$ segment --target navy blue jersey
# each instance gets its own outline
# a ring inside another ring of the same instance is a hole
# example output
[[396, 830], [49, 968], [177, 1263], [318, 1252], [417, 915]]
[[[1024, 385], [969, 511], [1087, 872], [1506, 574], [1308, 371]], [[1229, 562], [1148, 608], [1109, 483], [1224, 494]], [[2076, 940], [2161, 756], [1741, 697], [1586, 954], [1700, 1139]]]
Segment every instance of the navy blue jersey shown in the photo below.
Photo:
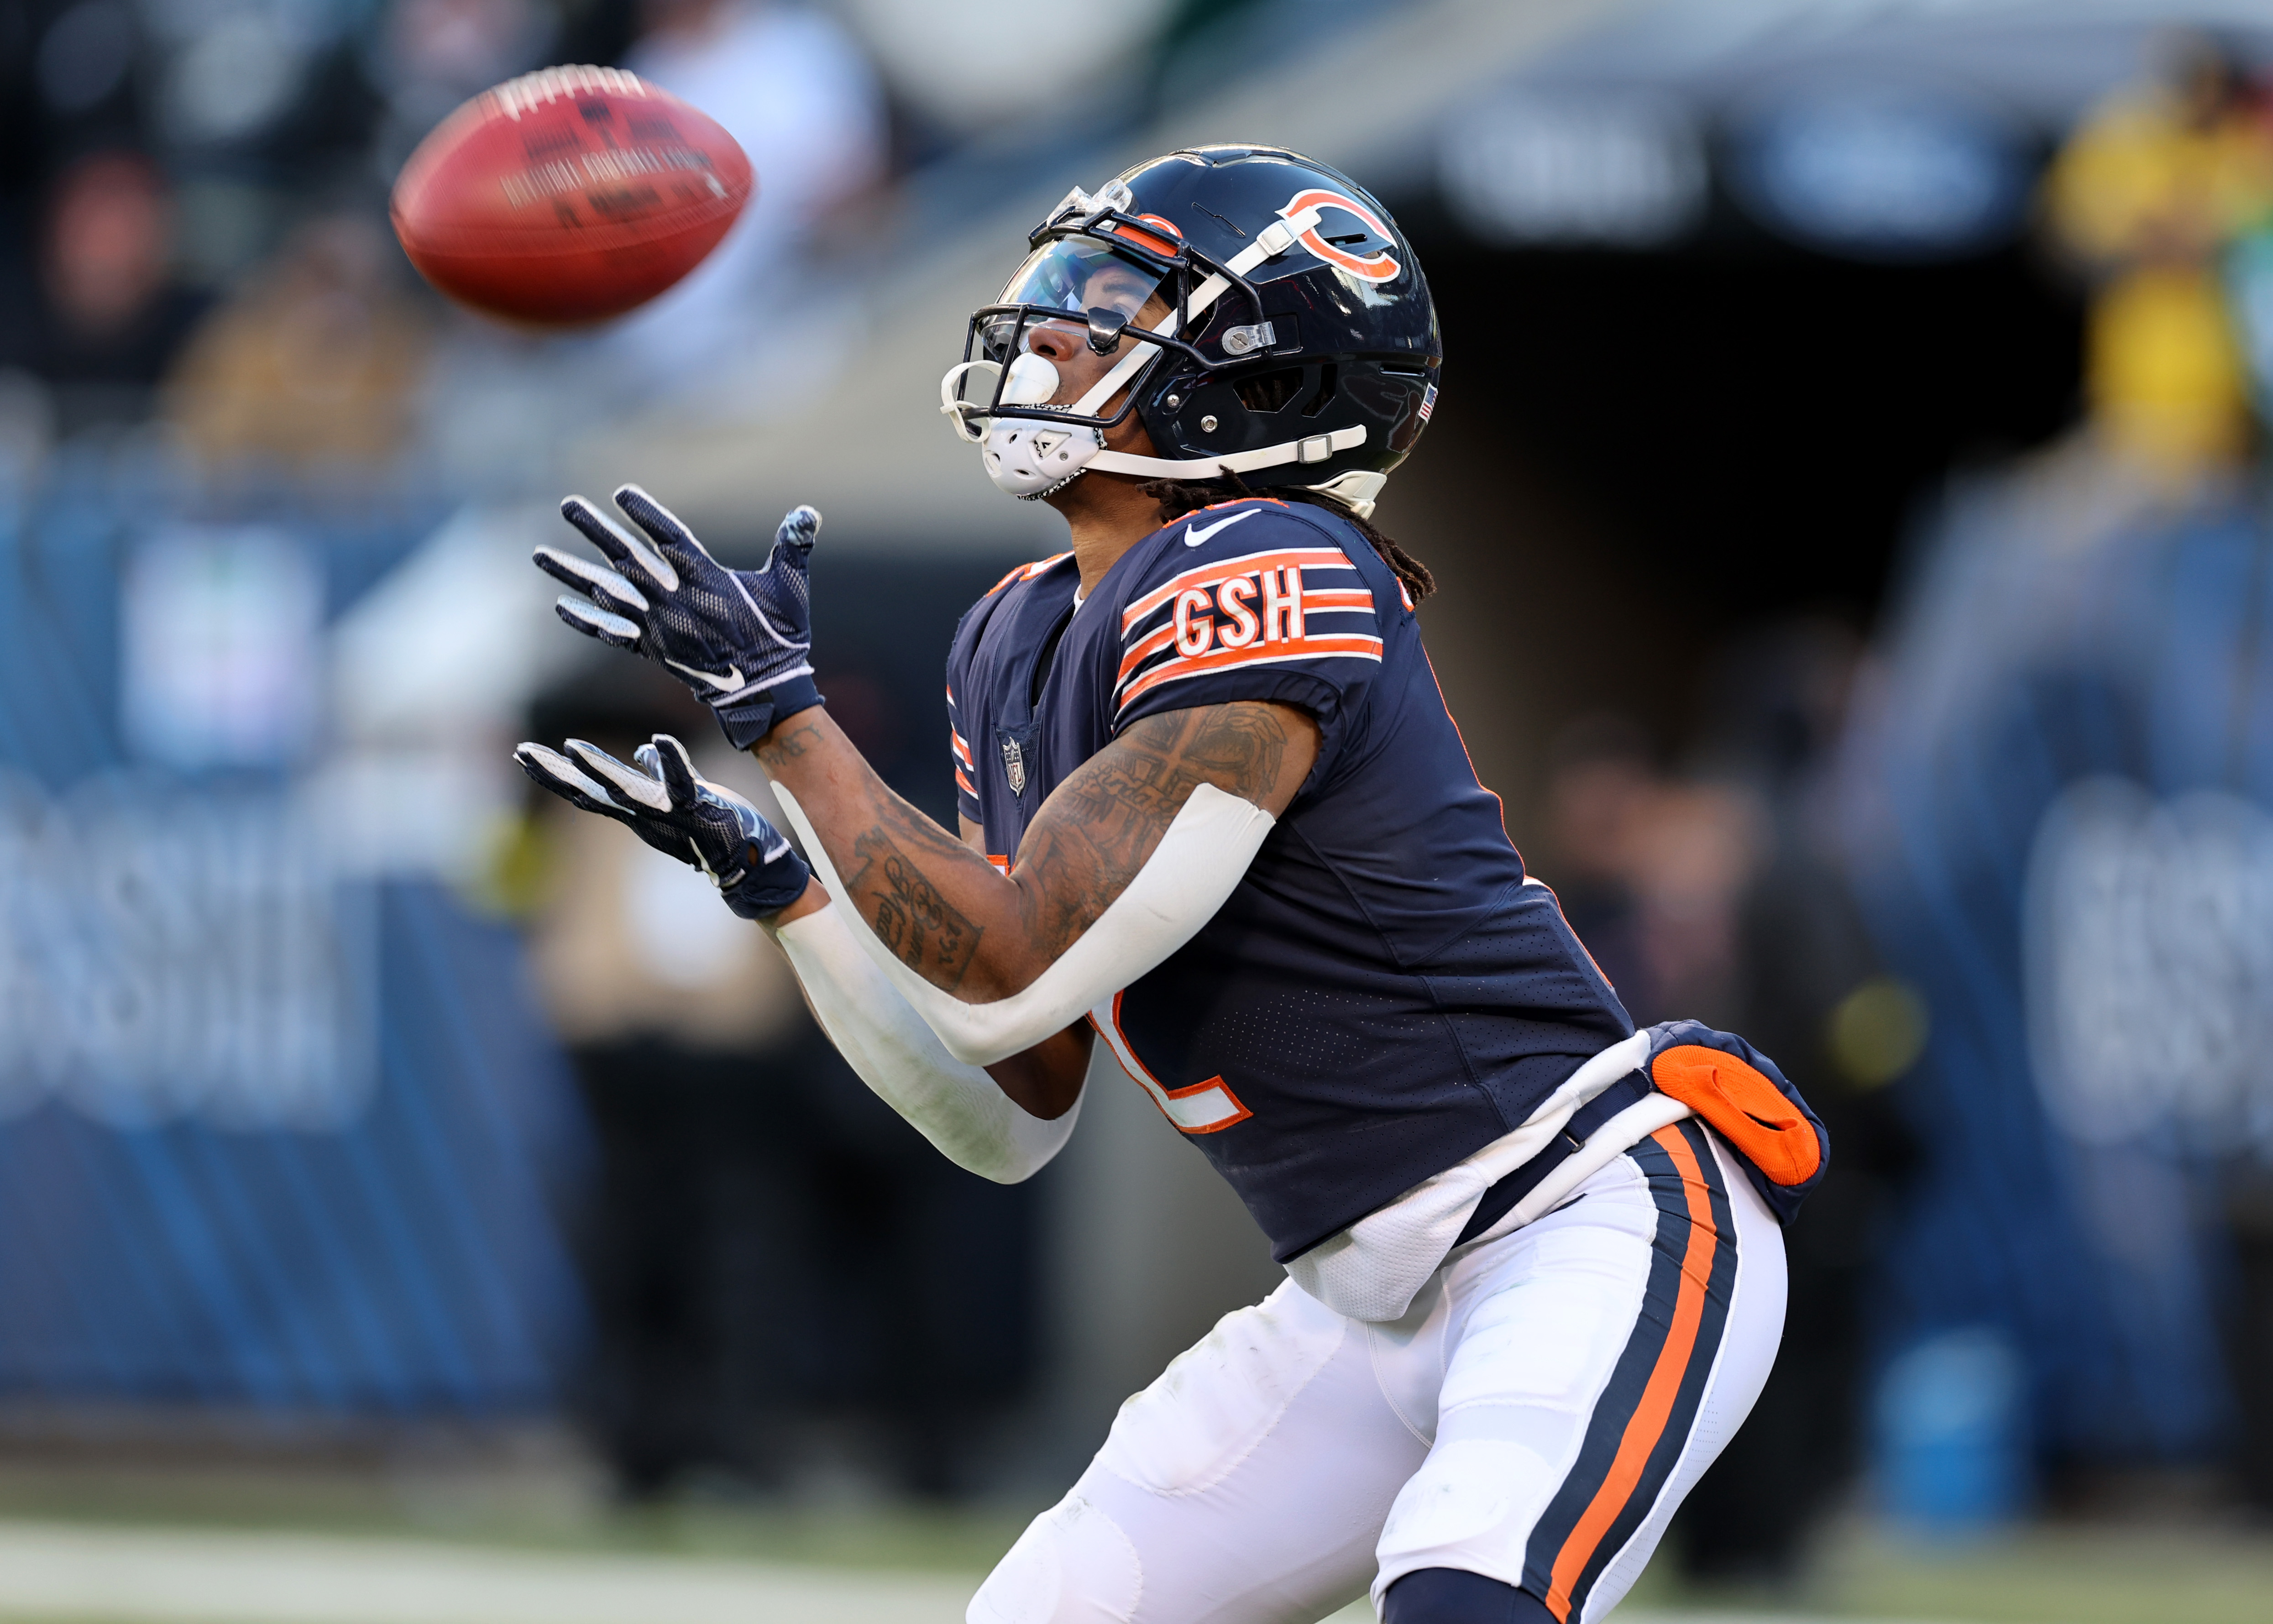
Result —
[[1224, 907], [1190, 943], [1120, 996], [1099, 1031], [1125, 1068], [1235, 1187], [1285, 1262], [1520, 1124], [1586, 1058], [1633, 1028], [1545, 887], [1527, 881], [1496, 797], [1480, 786], [1436, 681], [1403, 586], [1354, 527], [1317, 506], [1251, 498], [1190, 514], [1129, 549], [1083, 603], [1071, 554], [1015, 569], [964, 617], [948, 665], [950, 739], [963, 815], [984, 826], [988, 853], [1008, 868], [1030, 821], [1056, 786], [1133, 722], [1153, 713], [1236, 701], [1276, 700], [1308, 711], [1322, 734], [1317, 763]]

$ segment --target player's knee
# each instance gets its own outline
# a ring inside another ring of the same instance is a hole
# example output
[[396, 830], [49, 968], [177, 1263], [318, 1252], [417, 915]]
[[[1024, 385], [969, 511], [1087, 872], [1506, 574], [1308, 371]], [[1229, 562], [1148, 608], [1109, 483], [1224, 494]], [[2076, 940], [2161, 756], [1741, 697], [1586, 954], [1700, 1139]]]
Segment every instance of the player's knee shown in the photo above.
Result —
[[1542, 1602], [1530, 1592], [1486, 1576], [1458, 1569], [1436, 1568], [1410, 1572], [1392, 1583], [1384, 1598], [1382, 1624], [1557, 1624]]
[[1133, 1541], [1111, 1516], [1077, 1494], [1071, 1494], [1034, 1520], [974, 1596], [966, 1612], [966, 1624], [1101, 1624], [1132, 1618], [1142, 1591], [1142, 1567]]

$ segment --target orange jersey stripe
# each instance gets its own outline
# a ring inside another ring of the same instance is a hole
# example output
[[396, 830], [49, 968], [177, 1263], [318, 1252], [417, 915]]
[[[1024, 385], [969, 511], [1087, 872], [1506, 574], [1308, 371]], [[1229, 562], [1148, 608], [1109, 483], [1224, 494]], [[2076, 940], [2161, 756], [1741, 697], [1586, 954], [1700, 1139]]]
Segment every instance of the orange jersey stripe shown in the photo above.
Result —
[[1345, 590], [1306, 590], [1303, 594], [1303, 602], [1306, 612], [1317, 609], [1361, 608], [1370, 610], [1374, 607], [1373, 596], [1369, 589], [1360, 588]]
[[974, 764], [968, 746], [956, 731], [950, 727], [950, 742], [952, 753], [964, 766], [969, 767]]
[[1696, 1343], [1718, 1238], [1711, 1211], [1711, 1192], [1690, 1145], [1675, 1126], [1668, 1126], [1649, 1137], [1671, 1157], [1682, 1178], [1691, 1225], [1671, 1324], [1658, 1358], [1603, 1482], [1558, 1553], [1551, 1571], [1546, 1605], [1557, 1620], [1567, 1620], [1572, 1605], [1571, 1590], [1631, 1495], [1665, 1429]]
[[1136, 665], [1174, 641], [1174, 624], [1168, 624], [1146, 635], [1129, 649], [1116, 672], [1116, 684], [1125, 680]]
[[[990, 597], [1017, 581], [1032, 579], [1070, 555], [1070, 552], [1064, 552], [1049, 557], [1015, 568], [1009, 572], [990, 589], [985, 596]], [[952, 699], [951, 689], [949, 696]]]
[[1124, 635], [1144, 617], [1188, 588], [1208, 586], [1235, 576], [1291, 565], [1311, 568], [1355, 568], [1339, 549], [1330, 547], [1272, 549], [1235, 559], [1194, 566], [1134, 602], [1124, 612], [1122, 628]]
[[1254, 644], [1243, 649], [1227, 650], [1166, 662], [1126, 685], [1115, 711], [1145, 692], [1166, 682], [1248, 665], [1264, 665], [1336, 656], [1382, 659], [1382, 639], [1368, 635], [1312, 635], [1298, 641]]
[[957, 767], [954, 775], [958, 788], [976, 798], [978, 793], [970, 779], [961, 769]]

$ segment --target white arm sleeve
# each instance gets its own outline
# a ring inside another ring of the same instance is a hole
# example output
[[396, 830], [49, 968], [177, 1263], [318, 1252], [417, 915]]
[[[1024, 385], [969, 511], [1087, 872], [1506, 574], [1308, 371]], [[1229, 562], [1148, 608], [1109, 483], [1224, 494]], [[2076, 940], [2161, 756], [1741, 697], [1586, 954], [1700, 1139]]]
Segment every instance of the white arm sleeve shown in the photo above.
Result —
[[[1196, 787], [1144, 866], [1096, 921], [1027, 988], [1001, 1001], [968, 1004], [927, 981], [901, 961], [847, 906], [845, 928], [956, 1059], [983, 1066], [1022, 1051], [1061, 1030], [1152, 970], [1193, 937], [1228, 898], [1275, 823], [1273, 816], [1252, 803], [1203, 782]], [[791, 793], [776, 782], [774, 794], [800, 835], [808, 858], [833, 898], [850, 897], [815, 831]]]
[[982, 1069], [956, 1061], [859, 946], [844, 922], [851, 910], [834, 902], [775, 931], [829, 1038], [864, 1082], [954, 1162], [997, 1183], [1014, 1184], [1030, 1177], [1056, 1154], [1071, 1134], [1081, 1101], [1055, 1120], [1035, 1118], [1010, 1100]]

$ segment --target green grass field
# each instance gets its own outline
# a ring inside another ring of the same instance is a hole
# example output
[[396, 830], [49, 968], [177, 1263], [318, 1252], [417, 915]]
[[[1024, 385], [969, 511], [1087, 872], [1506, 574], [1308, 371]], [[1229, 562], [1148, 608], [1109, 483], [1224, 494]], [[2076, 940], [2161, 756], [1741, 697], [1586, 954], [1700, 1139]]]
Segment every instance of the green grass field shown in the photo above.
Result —
[[[620, 1586], [746, 1577], [752, 1585], [821, 1583], [834, 1599], [817, 1617], [884, 1624], [960, 1614], [954, 1602], [1008, 1545], [1038, 1505], [931, 1507], [844, 1495], [804, 1505], [694, 1496], [656, 1507], [615, 1507], [587, 1478], [553, 1464], [483, 1475], [431, 1466], [329, 1470], [258, 1465], [165, 1469], [54, 1462], [0, 1464], [0, 1543], [15, 1538], [19, 1553], [85, 1530], [108, 1566], [216, 1559], [261, 1567], [259, 1536], [317, 1573], [329, 1551], [356, 1574], [423, 1573], [431, 1590], [465, 1564], [497, 1563], [539, 1589], [590, 1571]], [[1665, 1562], [1646, 1577], [1626, 1609], [1636, 1618], [1864, 1619], [1959, 1624], [2264, 1624], [2273, 1618], [2273, 1528], [2170, 1522], [2047, 1522], [1964, 1546], [1913, 1544], [1864, 1521], [1844, 1522], [1826, 1539], [1806, 1579], [1775, 1593], [1684, 1589]], [[0, 1563], [0, 1620], [123, 1624], [219, 1616], [158, 1601], [122, 1611], [26, 1606], [53, 1596], [14, 1592]], [[270, 1609], [243, 1615], [269, 1624], [296, 1624], [292, 1614]], [[405, 1611], [403, 1620], [453, 1616]]]

